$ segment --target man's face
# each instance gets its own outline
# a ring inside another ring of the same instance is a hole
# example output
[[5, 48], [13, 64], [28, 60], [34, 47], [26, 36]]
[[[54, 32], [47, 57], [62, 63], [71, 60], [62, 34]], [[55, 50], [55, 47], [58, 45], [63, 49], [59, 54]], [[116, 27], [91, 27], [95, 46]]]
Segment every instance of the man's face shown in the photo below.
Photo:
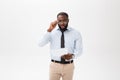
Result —
[[59, 15], [57, 18], [58, 24], [60, 28], [61, 26], [61, 29], [63, 29], [68, 25], [69, 19], [64, 15]]

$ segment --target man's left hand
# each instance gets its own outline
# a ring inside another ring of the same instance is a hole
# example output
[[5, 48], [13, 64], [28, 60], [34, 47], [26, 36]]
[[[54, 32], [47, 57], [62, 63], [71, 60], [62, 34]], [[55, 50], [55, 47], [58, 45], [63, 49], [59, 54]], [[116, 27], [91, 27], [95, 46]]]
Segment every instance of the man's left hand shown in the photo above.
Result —
[[67, 53], [69, 54], [66, 54], [62, 56], [60, 56], [64, 59], [69, 60], [73, 58], [73, 54]]

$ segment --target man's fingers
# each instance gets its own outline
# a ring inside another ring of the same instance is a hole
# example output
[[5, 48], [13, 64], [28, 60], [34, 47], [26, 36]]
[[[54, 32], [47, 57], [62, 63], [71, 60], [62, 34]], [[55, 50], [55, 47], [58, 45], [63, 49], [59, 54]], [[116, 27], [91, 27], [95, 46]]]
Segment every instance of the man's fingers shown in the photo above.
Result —
[[50, 27], [52, 29], [54, 29], [56, 27], [57, 23], [57, 21], [53, 21], [55, 22], [51, 22]]
[[72, 58], [73, 57], [69, 54], [68, 54], [64, 56], [66, 57], [65, 58], [68, 60]]
[[59, 21], [55, 20], [54, 23], [57, 24], [58, 22]]
[[57, 25], [57, 21], [56, 19], [53, 23], [52, 21], [52, 25], [54, 26]]
[[61, 57], [68, 60], [72, 58], [72, 54], [68, 54], [70, 53], [63, 55]]

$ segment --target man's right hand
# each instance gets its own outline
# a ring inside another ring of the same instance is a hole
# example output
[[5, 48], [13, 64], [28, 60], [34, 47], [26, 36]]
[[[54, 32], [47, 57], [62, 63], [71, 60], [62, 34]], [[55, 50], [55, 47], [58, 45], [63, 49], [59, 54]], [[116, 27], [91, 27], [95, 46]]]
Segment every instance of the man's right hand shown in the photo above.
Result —
[[57, 24], [57, 20], [56, 20], [52, 22], [51, 22], [50, 26], [47, 31], [50, 32], [55, 28]]

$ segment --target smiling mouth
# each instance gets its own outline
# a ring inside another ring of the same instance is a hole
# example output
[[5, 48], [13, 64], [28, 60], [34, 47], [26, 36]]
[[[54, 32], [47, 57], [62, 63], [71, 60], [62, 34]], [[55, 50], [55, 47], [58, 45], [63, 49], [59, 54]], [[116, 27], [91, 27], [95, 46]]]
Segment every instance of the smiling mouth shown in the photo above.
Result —
[[61, 26], [61, 28], [65, 28], [65, 26]]

